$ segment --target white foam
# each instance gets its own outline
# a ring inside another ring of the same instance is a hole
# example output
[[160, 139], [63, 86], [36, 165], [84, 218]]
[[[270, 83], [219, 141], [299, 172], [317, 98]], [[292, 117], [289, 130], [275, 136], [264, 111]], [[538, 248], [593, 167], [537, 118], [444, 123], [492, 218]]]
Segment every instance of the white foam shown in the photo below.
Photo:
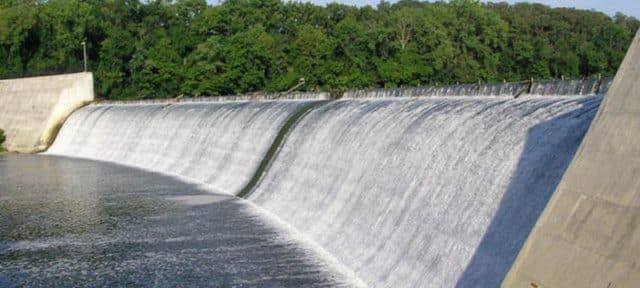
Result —
[[287, 138], [263, 180], [249, 199], [281, 218], [330, 253], [366, 283], [376, 287], [497, 287], [514, 259], [586, 131], [602, 98], [596, 97], [527, 97], [515, 99], [509, 97], [433, 98], [386, 100], [340, 100], [315, 109], [302, 120]]
[[276, 136], [280, 128], [292, 112], [308, 102], [304, 101], [267, 101], [269, 102], [181, 103], [167, 106], [162, 104], [145, 104], [129, 105], [109, 104], [91, 105], [75, 112], [66, 122], [55, 141], [46, 154], [68, 156], [111, 162], [160, 172], [193, 180], [213, 186], [216, 190], [229, 194], [235, 194], [248, 182]]

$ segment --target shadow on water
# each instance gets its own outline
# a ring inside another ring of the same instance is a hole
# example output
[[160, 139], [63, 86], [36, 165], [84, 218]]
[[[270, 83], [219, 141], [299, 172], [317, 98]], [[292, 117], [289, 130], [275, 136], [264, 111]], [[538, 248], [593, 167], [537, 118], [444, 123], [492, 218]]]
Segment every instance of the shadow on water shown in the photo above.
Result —
[[[573, 158], [596, 113], [602, 98], [598, 97], [589, 97], [580, 101], [582, 108], [560, 116], [530, 128], [527, 134], [525, 145], [510, 183], [500, 203], [493, 219], [468, 265], [456, 284], [456, 287], [498, 287], [508, 272], [523, 245]], [[567, 134], [559, 135], [551, 131], [560, 131]], [[566, 126], [558, 130], [557, 126]]]

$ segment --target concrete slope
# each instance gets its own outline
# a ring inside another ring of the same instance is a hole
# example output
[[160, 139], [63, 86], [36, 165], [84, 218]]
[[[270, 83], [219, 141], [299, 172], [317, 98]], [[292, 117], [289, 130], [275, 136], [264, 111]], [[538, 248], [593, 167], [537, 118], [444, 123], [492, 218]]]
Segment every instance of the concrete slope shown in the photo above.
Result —
[[505, 287], [638, 287], [640, 280], [640, 69], [640, 31], [636, 36], [598, 113], [565, 175], [503, 283]]
[[77, 108], [94, 99], [93, 84], [93, 77], [91, 73], [77, 73], [72, 74], [5, 80], [0, 80], [0, 129], [4, 130], [7, 137], [5, 146], [9, 151], [22, 152], [35, 152], [45, 150], [52, 141], [60, 126], [66, 117]]

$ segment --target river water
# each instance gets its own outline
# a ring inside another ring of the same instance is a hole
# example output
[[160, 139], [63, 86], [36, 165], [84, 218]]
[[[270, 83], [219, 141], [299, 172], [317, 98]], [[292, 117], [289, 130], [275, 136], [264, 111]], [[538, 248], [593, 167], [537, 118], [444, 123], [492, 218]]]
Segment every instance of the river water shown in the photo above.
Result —
[[208, 187], [182, 181], [173, 177], [109, 163], [53, 156], [33, 155], [0, 155], [0, 262], [0, 287], [94, 287], [98, 286], [209, 287], [302, 287], [351, 286], [359, 284], [350, 275], [296, 235], [248, 202], [232, 196], [220, 194]]

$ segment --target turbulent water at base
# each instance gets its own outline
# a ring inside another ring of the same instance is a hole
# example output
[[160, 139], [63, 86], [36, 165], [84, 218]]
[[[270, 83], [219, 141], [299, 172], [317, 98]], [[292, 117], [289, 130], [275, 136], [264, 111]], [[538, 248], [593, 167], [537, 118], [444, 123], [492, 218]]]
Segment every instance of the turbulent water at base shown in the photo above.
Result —
[[237, 193], [250, 179], [272, 143], [280, 128], [291, 114], [299, 108], [311, 102], [305, 101], [267, 101], [263, 102], [191, 103], [165, 104], [91, 105], [76, 111], [66, 122], [54, 143], [47, 153], [55, 155], [62, 155], [114, 162], [187, 177], [210, 184], [222, 191], [232, 194]]
[[524, 97], [516, 99], [509, 97], [445, 97], [387, 100], [339, 100], [316, 108], [301, 120], [288, 136], [271, 166], [249, 199], [283, 219], [331, 253], [369, 285], [378, 287], [498, 287], [571, 160], [598, 109], [602, 97]]

